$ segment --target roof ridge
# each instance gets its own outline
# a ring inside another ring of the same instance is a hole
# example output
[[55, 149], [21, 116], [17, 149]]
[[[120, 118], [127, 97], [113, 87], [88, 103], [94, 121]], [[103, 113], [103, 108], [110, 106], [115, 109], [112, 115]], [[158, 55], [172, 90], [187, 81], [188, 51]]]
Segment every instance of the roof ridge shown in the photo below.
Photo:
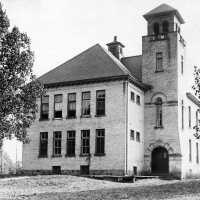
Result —
[[90, 50], [96, 46], [100, 46], [101, 47], [99, 44], [99, 43], [96, 44], [88, 48], [75, 56], [64, 62], [56, 67], [45, 73], [39, 77], [37, 78], [39, 79], [46, 75], [50, 73], [61, 66], [70, 62], [77, 58], [79, 56], [80, 56]]

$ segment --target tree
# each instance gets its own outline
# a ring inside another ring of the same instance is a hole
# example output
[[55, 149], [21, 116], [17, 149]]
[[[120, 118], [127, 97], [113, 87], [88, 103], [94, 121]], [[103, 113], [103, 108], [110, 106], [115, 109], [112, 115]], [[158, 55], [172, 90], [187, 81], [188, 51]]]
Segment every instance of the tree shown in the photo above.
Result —
[[[199, 68], [196, 66], [194, 66], [194, 85], [192, 87], [198, 99], [200, 99], [200, 68]], [[198, 139], [200, 139], [200, 122], [198, 118], [196, 124], [193, 128], [195, 130], [195, 134], [193, 135]], [[199, 109], [196, 111], [199, 112]]]
[[20, 141], [25, 142], [27, 139], [27, 130], [35, 119], [35, 112], [37, 112], [37, 105], [35, 100], [39, 97], [44, 94], [44, 89], [41, 83], [38, 81], [33, 73], [32, 69], [34, 61], [34, 55], [31, 49], [30, 44], [30, 40], [26, 33], [21, 33], [17, 27], [10, 28], [10, 23], [5, 11], [3, 9], [0, 3], [0, 143], [1, 145], [4, 138], [10, 139], [14, 136]]

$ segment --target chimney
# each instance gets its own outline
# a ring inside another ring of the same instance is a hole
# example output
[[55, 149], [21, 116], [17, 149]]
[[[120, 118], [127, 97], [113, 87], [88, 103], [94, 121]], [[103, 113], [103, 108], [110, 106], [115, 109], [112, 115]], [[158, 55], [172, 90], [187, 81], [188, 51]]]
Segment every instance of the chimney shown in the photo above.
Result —
[[117, 41], [117, 36], [114, 36], [114, 38], [113, 42], [106, 44], [108, 46], [108, 50], [118, 59], [119, 59], [120, 61], [123, 56], [123, 48], [125, 47], [121, 42]]

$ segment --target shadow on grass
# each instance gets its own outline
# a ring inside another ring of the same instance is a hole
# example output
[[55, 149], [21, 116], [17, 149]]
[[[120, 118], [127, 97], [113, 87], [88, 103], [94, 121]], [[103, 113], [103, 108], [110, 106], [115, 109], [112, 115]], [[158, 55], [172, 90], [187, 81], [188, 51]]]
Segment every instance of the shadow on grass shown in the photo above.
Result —
[[121, 188], [107, 189], [95, 190], [79, 192], [73, 193], [75, 192], [53, 193], [49, 193], [37, 194], [29, 196], [24, 196], [21, 198], [25, 199], [34, 200], [38, 199], [43, 200], [64, 200], [69, 199], [73, 200], [77, 199], [86, 200], [98, 200], [103, 199], [108, 200], [119, 199], [123, 200], [128, 199], [138, 200], [142, 200], [146, 199], [151, 200], [169, 199], [174, 197], [178, 195], [183, 195], [200, 194], [200, 180], [193, 180], [195, 181], [177, 182], [179, 183], [161, 185], [155, 186], [145, 186], [133, 187]]

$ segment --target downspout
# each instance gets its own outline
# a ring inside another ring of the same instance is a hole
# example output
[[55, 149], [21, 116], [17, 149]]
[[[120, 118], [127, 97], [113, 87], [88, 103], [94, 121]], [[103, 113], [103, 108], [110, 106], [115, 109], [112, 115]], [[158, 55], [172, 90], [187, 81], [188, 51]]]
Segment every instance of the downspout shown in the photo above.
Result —
[[126, 81], [122, 84], [124, 84], [124, 88], [122, 89], [124, 89], [125, 103], [125, 175], [129, 174], [128, 173], [128, 81]]

